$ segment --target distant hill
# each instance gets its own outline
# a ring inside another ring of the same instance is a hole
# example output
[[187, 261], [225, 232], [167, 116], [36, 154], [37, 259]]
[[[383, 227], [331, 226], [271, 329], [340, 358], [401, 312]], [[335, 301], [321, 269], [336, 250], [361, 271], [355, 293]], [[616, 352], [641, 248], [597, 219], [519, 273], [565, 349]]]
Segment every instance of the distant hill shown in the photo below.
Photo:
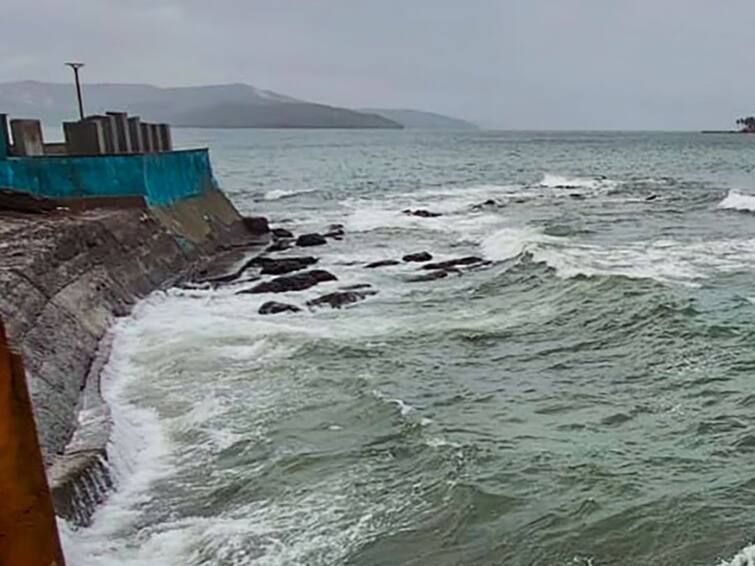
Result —
[[[187, 87], [162, 88], [144, 84], [84, 84], [84, 108], [88, 114], [98, 114], [108, 110], [119, 110], [142, 116], [145, 120], [169, 123], [178, 126], [237, 128], [399, 128], [403, 126], [383, 116], [303, 101], [284, 95], [245, 84], [235, 84]], [[57, 124], [65, 120], [75, 120], [77, 116], [74, 85], [29, 81], [0, 83], [0, 111], [15, 117], [41, 118], [47, 124]]]
[[318, 104], [299, 102], [289, 102], [287, 103], [273, 103], [264, 105], [249, 103], [222, 103], [171, 115], [171, 123], [177, 126], [231, 128], [377, 128], [402, 129], [402, 125], [378, 115]]
[[419, 129], [479, 129], [476, 125], [467, 121], [435, 113], [408, 109], [360, 109], [359, 112], [366, 112], [376, 114], [402, 125], [406, 128]]

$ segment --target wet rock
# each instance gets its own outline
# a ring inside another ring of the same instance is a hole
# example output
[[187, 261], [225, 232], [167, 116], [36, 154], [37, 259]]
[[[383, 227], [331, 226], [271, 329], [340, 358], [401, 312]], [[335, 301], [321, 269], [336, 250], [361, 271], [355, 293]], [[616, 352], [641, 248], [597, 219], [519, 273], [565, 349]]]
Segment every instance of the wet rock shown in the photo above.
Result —
[[656, 200], [658, 197], [659, 196], [655, 194], [651, 194], [644, 199], [648, 202]]
[[332, 274], [324, 270], [313, 270], [305, 272], [277, 277], [269, 281], [263, 282], [249, 289], [239, 291], [239, 294], [280, 293], [284, 292], [305, 290], [322, 282], [333, 281], [338, 279]]
[[581, 200], [586, 198], [584, 194], [580, 193], [573, 193], [575, 192], [571, 193], [570, 192], [569, 196], [574, 199]]
[[287, 239], [283, 239], [275, 241], [266, 248], [266, 252], [270, 253], [275, 252], [285, 251], [291, 248], [293, 240]]
[[377, 294], [377, 291], [341, 291], [324, 295], [316, 299], [308, 301], [306, 305], [312, 308], [328, 306], [339, 309], [347, 305], [355, 303], [365, 299], [367, 297]]
[[371, 269], [389, 266], [399, 265], [401, 262], [394, 260], [381, 260], [379, 261], [373, 262], [366, 265], [365, 264], [365, 268]]
[[430, 253], [426, 252], [415, 253], [406, 255], [402, 258], [404, 262], [424, 262], [430, 261], [434, 258]]
[[415, 210], [407, 209], [403, 211], [404, 214], [417, 217], [428, 218], [432, 218], [442, 216], [442, 213], [433, 212], [423, 209], [417, 209]]
[[[436, 270], [429, 273], [417, 276], [411, 277], [406, 280], [409, 282], [425, 282], [437, 280], [445, 278], [451, 273], [451, 270]], [[454, 271], [458, 273], [458, 269]]]
[[327, 244], [326, 238], [320, 234], [314, 233], [309, 234], [304, 234], [299, 236], [296, 241], [296, 245], [300, 247], [309, 247], [323, 245]]
[[482, 258], [474, 256], [469, 256], [441, 262], [426, 264], [422, 266], [422, 269], [429, 270], [446, 270], [460, 266], [469, 266], [479, 264], [484, 264], [485, 260]]
[[277, 238], [294, 238], [294, 234], [290, 231], [286, 229], [282, 228], [275, 228], [270, 232]]
[[243, 217], [242, 222], [247, 231], [255, 235], [261, 235], [268, 234], [270, 231], [268, 219], [264, 217]]
[[473, 206], [473, 210], [481, 210], [487, 208], [503, 206], [499, 203], [493, 199], [489, 199], [481, 203], [477, 204]]
[[293, 257], [289, 258], [274, 259], [270, 258], [258, 258], [257, 265], [261, 265], [262, 269], [260, 273], [272, 275], [282, 275], [298, 271], [317, 263], [318, 259], [313, 257]]
[[302, 310], [300, 308], [294, 305], [288, 304], [271, 301], [263, 304], [260, 308], [258, 312], [262, 315], [276, 314], [286, 312], [299, 312]]

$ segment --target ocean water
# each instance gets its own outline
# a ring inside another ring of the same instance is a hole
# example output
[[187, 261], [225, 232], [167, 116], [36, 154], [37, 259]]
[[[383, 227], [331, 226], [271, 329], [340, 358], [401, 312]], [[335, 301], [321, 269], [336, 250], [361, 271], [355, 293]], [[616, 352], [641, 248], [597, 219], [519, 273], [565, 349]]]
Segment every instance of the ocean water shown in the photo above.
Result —
[[[604, 565], [745, 566], [755, 560], [755, 450], [755, 137], [670, 133], [561, 133], [177, 130], [179, 145], [209, 145], [218, 179], [239, 208], [300, 233], [342, 222], [347, 237], [310, 250], [340, 281], [274, 298], [297, 304], [343, 286], [370, 283], [380, 293], [348, 308], [262, 317], [256, 309], [271, 296], [236, 295], [243, 283], [213, 290], [174, 289], [152, 295], [116, 325], [114, 351], [103, 382], [116, 424], [110, 454], [119, 487], [84, 530], [61, 525], [69, 561], [77, 566], [222, 565], [600, 566]], [[417, 264], [367, 270], [364, 263], [428, 250], [439, 260], [476, 254], [493, 263], [433, 282], [410, 282]], [[414, 218], [401, 212], [409, 207], [443, 213], [437, 218]]]

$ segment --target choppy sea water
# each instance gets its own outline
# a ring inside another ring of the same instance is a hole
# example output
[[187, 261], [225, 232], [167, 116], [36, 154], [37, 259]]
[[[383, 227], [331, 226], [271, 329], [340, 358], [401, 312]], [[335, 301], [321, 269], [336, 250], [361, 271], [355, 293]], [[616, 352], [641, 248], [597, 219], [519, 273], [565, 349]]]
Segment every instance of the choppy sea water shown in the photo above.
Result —
[[[235, 295], [244, 284], [211, 290], [174, 289], [151, 296], [116, 326], [114, 351], [104, 379], [116, 426], [110, 453], [120, 488], [97, 513], [92, 527], [75, 531], [63, 524], [68, 561], [78, 566], [151, 565], [660, 565], [741, 566], [755, 562], [755, 433], [755, 137], [686, 134], [429, 132], [217, 131], [179, 130], [175, 134], [182, 145], [209, 144], [218, 180], [244, 212], [268, 215], [275, 224], [300, 233], [344, 223], [346, 239], [309, 249], [340, 281], [276, 298], [297, 304], [344, 285], [371, 283], [380, 293], [348, 308], [262, 317], [256, 309], [271, 296]], [[478, 254], [493, 264], [434, 282], [409, 282], [416, 264], [367, 271], [363, 264], [427, 250], [440, 260]], [[435, 218], [409, 217], [401, 211], [422, 208], [443, 214]]]

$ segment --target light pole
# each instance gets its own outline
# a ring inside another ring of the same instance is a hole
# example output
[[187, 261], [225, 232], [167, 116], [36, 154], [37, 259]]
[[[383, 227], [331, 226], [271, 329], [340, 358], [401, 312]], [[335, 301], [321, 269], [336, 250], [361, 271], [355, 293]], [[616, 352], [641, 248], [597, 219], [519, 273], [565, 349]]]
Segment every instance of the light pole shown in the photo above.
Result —
[[69, 67], [74, 71], [77, 94], [79, 110], [80, 118], [82, 121], [84, 118], [84, 111], [82, 98], [82, 94], [79, 76], [79, 72], [80, 68], [84, 67], [84, 63], [76, 62], [68, 62], [64, 64]]

